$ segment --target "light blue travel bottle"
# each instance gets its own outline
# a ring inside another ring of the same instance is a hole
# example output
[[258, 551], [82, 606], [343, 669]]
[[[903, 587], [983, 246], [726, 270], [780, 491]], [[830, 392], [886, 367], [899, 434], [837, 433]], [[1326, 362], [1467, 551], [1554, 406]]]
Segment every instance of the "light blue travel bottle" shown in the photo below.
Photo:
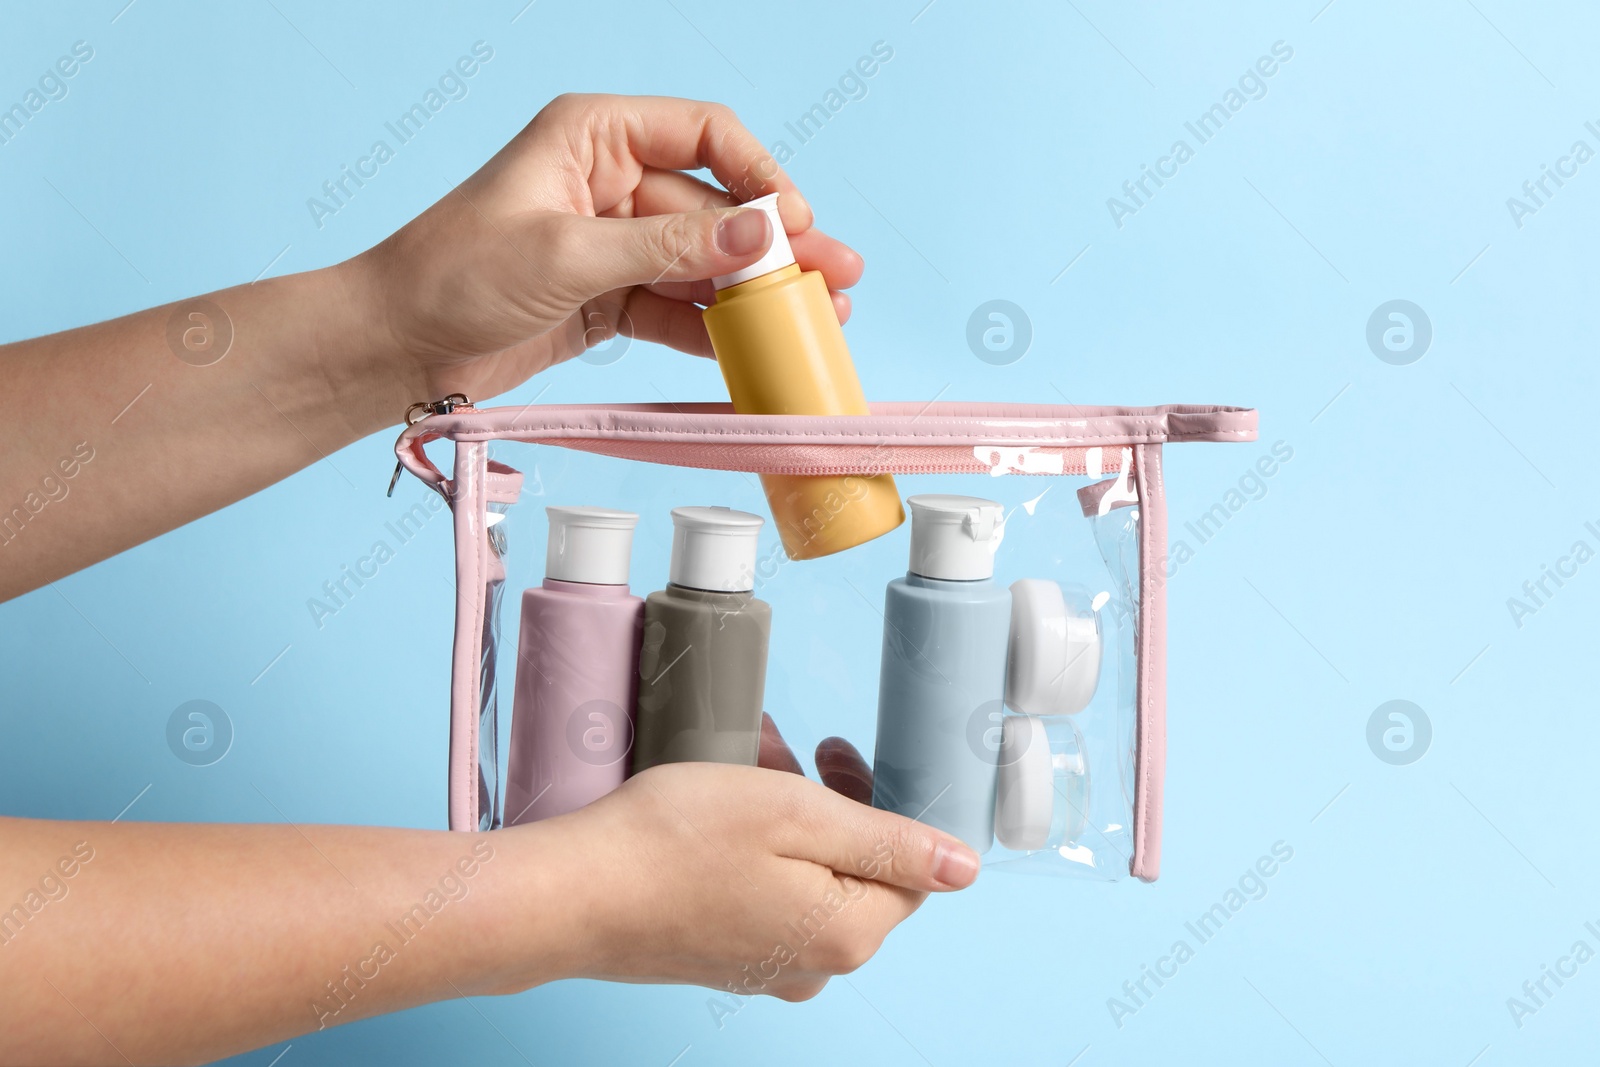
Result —
[[907, 500], [912, 515], [910, 572], [887, 586], [872, 806], [915, 818], [957, 836], [981, 854], [992, 845], [1000, 726], [1006, 675], [1011, 606], [1010, 590], [993, 582], [994, 554], [1003, 534], [1003, 508], [995, 502], [966, 496], [920, 495]]

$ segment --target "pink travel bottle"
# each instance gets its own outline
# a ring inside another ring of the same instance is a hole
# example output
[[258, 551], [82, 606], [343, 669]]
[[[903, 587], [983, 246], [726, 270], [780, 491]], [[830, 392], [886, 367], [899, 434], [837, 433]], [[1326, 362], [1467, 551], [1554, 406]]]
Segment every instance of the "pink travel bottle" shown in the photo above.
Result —
[[505, 825], [534, 821], [574, 811], [621, 785], [629, 768], [644, 601], [630, 594], [627, 584], [632, 540], [637, 514], [594, 507], [548, 507], [550, 528], [545, 581], [524, 591], [506, 788]]

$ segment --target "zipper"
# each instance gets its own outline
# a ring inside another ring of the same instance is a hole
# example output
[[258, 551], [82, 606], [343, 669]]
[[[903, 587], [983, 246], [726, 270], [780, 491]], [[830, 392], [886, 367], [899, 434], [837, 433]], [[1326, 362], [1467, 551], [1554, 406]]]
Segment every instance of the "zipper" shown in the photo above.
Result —
[[[475, 410], [472, 399], [461, 393], [452, 393], [438, 400], [418, 402], [409, 405], [404, 414], [404, 424], [409, 427], [433, 415], [445, 415], [460, 410], [471, 411]], [[403, 470], [403, 463], [398, 459], [385, 496], [391, 498]]]
[[760, 473], [807, 477], [940, 474], [967, 474], [1101, 477], [1118, 474], [1132, 466], [1132, 447], [1127, 445], [899, 444], [734, 444], [721, 439], [698, 444], [677, 443], [665, 447], [659, 443], [596, 438], [544, 438], [535, 443], [617, 458], [712, 470], [754, 470]]
[[[907, 474], [1065, 475], [1096, 478], [1123, 473], [1133, 467], [1133, 443], [1122, 440], [1106, 443], [1062, 442], [1063, 429], [1006, 440], [1018, 421], [1043, 422], [1045, 418], [997, 413], [997, 437], [985, 441], [981, 434], [962, 434], [966, 442], [942, 442], [938, 433], [907, 442], [886, 443], [866, 435], [844, 435], [836, 440], [749, 440], [737, 432], [715, 429], [715, 421], [727, 411], [696, 411], [674, 406], [672, 413], [642, 410], [646, 405], [556, 405], [551, 418], [573, 413], [615, 413], [625, 419], [662, 414], [705, 416], [707, 421], [678, 428], [679, 440], [661, 440], [659, 423], [637, 428], [651, 437], [632, 437], [627, 426], [566, 435], [554, 427], [498, 426], [488, 432], [474, 429], [474, 418], [428, 434], [458, 440], [510, 440], [693, 469], [737, 470], [794, 477], [844, 477], [848, 475]], [[493, 421], [511, 408], [478, 410], [457, 393], [439, 402], [413, 404], [406, 414], [409, 428], [436, 414], [470, 414]], [[1144, 416], [1145, 410], [1113, 410], [1109, 416]], [[418, 432], [407, 428], [403, 437], [418, 437]], [[907, 426], [921, 419], [917, 412], [910, 417]]]

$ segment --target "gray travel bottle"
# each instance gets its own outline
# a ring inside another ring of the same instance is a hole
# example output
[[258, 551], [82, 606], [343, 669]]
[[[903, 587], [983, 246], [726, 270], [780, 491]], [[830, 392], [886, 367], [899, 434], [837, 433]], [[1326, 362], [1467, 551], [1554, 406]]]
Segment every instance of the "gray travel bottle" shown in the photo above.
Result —
[[872, 806], [915, 818], [957, 836], [981, 854], [992, 845], [997, 774], [998, 734], [1006, 677], [1011, 605], [1010, 590], [993, 582], [994, 555], [1003, 535], [1003, 508], [995, 502], [966, 496], [920, 495], [907, 500], [912, 519], [909, 573], [887, 586]]
[[668, 586], [646, 597], [641, 654], [633, 762], [634, 774], [661, 763], [704, 761], [755, 766], [759, 750], [771, 613], [769, 605], [753, 596], [757, 540], [763, 521], [759, 516], [722, 507], [685, 507], [672, 510], [674, 530]]

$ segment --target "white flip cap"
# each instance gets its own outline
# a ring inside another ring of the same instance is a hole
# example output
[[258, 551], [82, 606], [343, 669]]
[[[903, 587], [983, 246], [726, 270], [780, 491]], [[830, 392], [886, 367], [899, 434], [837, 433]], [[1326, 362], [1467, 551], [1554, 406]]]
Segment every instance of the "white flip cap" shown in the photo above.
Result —
[[999, 503], [979, 498], [955, 495], [929, 494], [910, 497], [906, 502], [912, 513], [909, 572], [927, 578], [950, 580], [976, 580], [992, 578], [994, 569], [994, 555], [1004, 536], [1004, 511]]
[[1097, 687], [1102, 656], [1102, 644], [1097, 615], [1082, 616], [1070, 611], [1060, 585], [1046, 579], [1021, 579], [1011, 585], [1012, 609], [1006, 702], [1013, 711], [1033, 715], [1073, 714], [1087, 706]]
[[603, 585], [626, 585], [628, 581], [633, 532], [640, 516], [634, 513], [597, 507], [568, 506], [546, 507], [550, 526], [546, 564], [546, 577], [554, 580]]
[[731, 273], [713, 278], [714, 289], [720, 290], [769, 273], [796, 262], [778, 212], [777, 203], [779, 194], [774, 193], [745, 203], [744, 208], [762, 210], [767, 214], [771, 233], [771, 244], [761, 258], [751, 265]]
[[756, 515], [723, 507], [697, 507], [678, 507], [671, 512], [674, 528], [669, 577], [672, 584], [693, 589], [715, 592], [745, 592], [753, 590], [758, 535], [764, 520]]

